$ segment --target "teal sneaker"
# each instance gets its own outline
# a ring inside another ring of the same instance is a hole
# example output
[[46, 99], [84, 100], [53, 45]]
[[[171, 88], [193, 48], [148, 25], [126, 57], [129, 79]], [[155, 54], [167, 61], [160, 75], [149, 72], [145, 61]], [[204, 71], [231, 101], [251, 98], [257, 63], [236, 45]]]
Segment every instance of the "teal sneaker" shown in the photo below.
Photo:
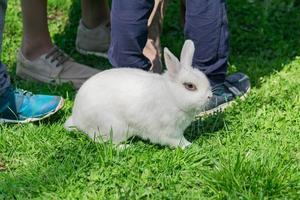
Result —
[[216, 112], [221, 112], [223, 111], [234, 102], [234, 100], [238, 97], [242, 99], [246, 97], [246, 95], [250, 92], [251, 86], [251, 84], [248, 76], [242, 73], [238, 72], [231, 75], [227, 76], [224, 83], [216, 85], [212, 88], [213, 95], [209, 102], [205, 105], [204, 112], [202, 112], [197, 116], [200, 116], [212, 114]]
[[5, 95], [0, 96], [0, 123], [27, 123], [41, 120], [50, 116], [58, 111], [63, 106], [64, 102], [63, 98], [58, 96], [40, 95], [34, 95], [28, 91], [17, 89], [9, 88]]

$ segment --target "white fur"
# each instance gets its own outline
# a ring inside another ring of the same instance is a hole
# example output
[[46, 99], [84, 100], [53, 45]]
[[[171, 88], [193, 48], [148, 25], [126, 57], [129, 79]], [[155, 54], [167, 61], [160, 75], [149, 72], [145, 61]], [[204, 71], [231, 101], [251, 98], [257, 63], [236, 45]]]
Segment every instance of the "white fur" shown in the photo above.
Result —
[[[137, 69], [129, 68], [118, 68], [104, 71], [94, 76], [84, 83], [78, 92], [75, 101], [72, 115], [67, 121], [65, 126], [68, 130], [76, 128], [85, 132], [93, 139], [101, 136], [102, 140], [106, 141], [110, 139], [116, 144], [118, 144], [133, 136], [138, 136], [144, 139], [148, 139], [153, 143], [185, 148], [191, 144], [183, 137], [183, 132], [192, 121], [196, 113], [201, 111], [211, 94], [209, 82], [204, 74], [198, 70], [191, 67], [191, 64], [187, 65], [185, 63], [191, 63], [194, 51], [194, 44], [190, 41], [186, 41], [182, 53], [181, 58], [185, 64], [180, 63], [176, 57], [166, 48], [164, 52], [166, 65], [168, 70], [162, 75], [155, 74]], [[193, 82], [197, 87], [198, 91], [190, 91], [185, 88], [183, 82]]]

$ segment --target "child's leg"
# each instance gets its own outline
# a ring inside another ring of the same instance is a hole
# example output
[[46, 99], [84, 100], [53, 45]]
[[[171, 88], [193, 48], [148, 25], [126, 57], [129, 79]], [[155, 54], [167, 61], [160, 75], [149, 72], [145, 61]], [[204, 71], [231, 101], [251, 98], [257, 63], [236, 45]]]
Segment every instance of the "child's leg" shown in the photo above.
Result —
[[19, 77], [45, 83], [59, 84], [67, 82], [71, 82], [76, 89], [77, 89], [90, 77], [99, 72], [99, 70], [94, 69], [76, 62], [71, 59], [61, 50], [53, 45], [51, 41], [48, 25], [47, 14], [47, 0], [21, 0], [23, 20], [24, 32], [22, 46], [17, 56], [17, 67], [16, 72]]
[[7, 0], [0, 0], [0, 100], [2, 95], [6, 92], [7, 88], [9, 88], [10, 84], [10, 80], [7, 74], [6, 70], [4, 66], [1, 62], [2, 44], [2, 40], [4, 25], [5, 15], [7, 4]]
[[[4, 122], [23, 123], [32, 121], [36, 121], [47, 117], [57, 112], [63, 105], [63, 98], [55, 96], [37, 95], [32, 95], [22, 90], [13, 89], [10, 85], [10, 81], [5, 69], [4, 65], [2, 64], [0, 58], [0, 124]], [[0, 0], [0, 56], [1, 54], [2, 40], [4, 25], [6, 6], [7, 8], [7, 0]]]
[[81, 0], [82, 16], [77, 31], [76, 44], [76, 48], [78, 52], [84, 55], [93, 55], [101, 57], [107, 58], [107, 53], [110, 43], [110, 11], [107, 0]]
[[112, 1], [111, 20], [111, 37], [112, 35], [111, 45], [109, 51], [109, 59], [111, 63], [114, 67], [133, 67], [148, 70], [150, 69], [151, 65], [150, 61], [143, 55], [143, 50], [145, 46], [147, 39], [148, 32], [147, 27], [148, 20], [152, 9], [154, 4], [154, 0], [131, 0], [129, 1], [119, 0]]
[[192, 39], [194, 42], [196, 47], [193, 62], [193, 66], [198, 68], [206, 74], [211, 81], [212, 84], [216, 84], [223, 83], [227, 72], [228, 50], [228, 39], [229, 35], [228, 30], [228, 25], [225, 0], [186, 0], [185, 30], [185, 34], [188, 39]]
[[38, 0], [40, 1], [32, 0], [23, 0], [21, 1], [23, 20], [23, 29], [24, 31], [22, 45], [22, 51], [24, 56], [29, 60], [33, 60], [48, 52], [53, 46], [48, 28], [47, 13], [47, 0]]
[[243, 96], [250, 91], [251, 84], [248, 76], [242, 73], [236, 73], [226, 76], [227, 72], [227, 66], [229, 46], [228, 41], [229, 36], [226, 4], [225, 0], [186, 0], [185, 29], [185, 34], [188, 39], [192, 39], [195, 44], [195, 52], [193, 60], [193, 66], [204, 72], [208, 77], [212, 85], [213, 96], [203, 109], [207, 112], [200, 113], [200, 115], [212, 113], [223, 110], [229, 106], [233, 100], [237, 97]]
[[7, 0], [0, 0], [0, 57], [1, 59], [2, 46], [3, 32], [4, 28], [5, 16], [7, 5]]
[[82, 14], [82, 20], [85, 26], [90, 29], [96, 28], [98, 26], [102, 23], [108, 21], [109, 21], [110, 13], [109, 7], [107, 1], [108, 0], [81, 0]]

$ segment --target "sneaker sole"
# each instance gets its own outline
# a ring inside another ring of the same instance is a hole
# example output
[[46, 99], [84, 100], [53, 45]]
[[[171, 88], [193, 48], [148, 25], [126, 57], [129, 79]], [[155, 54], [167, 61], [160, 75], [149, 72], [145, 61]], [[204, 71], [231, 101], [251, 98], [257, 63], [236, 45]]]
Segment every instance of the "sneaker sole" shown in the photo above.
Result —
[[[213, 109], [199, 113], [200, 114], [196, 115], [196, 118], [207, 116], [217, 113], [222, 112], [227, 108], [231, 106], [236, 103], [237, 103], [236, 100], [235, 100], [228, 102], [220, 105]], [[246, 93], [238, 98], [243, 101], [244, 101], [248, 95], [251, 89], [250, 86], [249, 89], [245, 92]]]
[[65, 83], [72, 83], [72, 81], [68, 80], [60, 80], [60, 82], [56, 82], [53, 78], [48, 78], [50, 77], [43, 76], [37, 73], [34, 73], [23, 67], [17, 66], [16, 75], [25, 80], [29, 80], [36, 81], [42, 83], [50, 84], [55, 85], [59, 85]]
[[0, 119], [0, 124], [2, 123], [6, 123], [23, 124], [33, 122], [39, 121], [49, 117], [54, 114], [61, 109], [64, 105], [64, 100], [62, 97], [58, 105], [54, 111], [50, 112], [44, 116], [40, 118], [28, 118], [24, 120], [12, 120], [4, 119]]
[[43, 76], [37, 73], [32, 73], [34, 72], [30, 71], [23, 67], [17, 66], [16, 75], [23, 79], [28, 80], [32, 80], [44, 83], [51, 84], [55, 84], [55, 80], [54, 80], [51, 78]]
[[86, 55], [91, 55], [104, 58], [107, 59], [108, 59], [108, 55], [107, 52], [105, 53], [90, 51], [84, 50], [77, 47], [76, 46], [76, 50], [81, 54]]

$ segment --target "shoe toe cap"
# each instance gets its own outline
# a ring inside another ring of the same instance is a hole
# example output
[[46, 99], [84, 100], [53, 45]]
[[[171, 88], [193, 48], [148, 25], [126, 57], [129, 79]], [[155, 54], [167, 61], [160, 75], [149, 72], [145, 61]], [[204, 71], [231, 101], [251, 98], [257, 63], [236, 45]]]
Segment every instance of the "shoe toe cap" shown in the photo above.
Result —
[[28, 105], [24, 105], [23, 103], [23, 109], [19, 110], [21, 111], [20, 114], [24, 118], [42, 118], [46, 116], [59, 110], [62, 105], [63, 101], [63, 98], [58, 96], [38, 95], [36, 95], [32, 97], [26, 102], [24, 102]]

